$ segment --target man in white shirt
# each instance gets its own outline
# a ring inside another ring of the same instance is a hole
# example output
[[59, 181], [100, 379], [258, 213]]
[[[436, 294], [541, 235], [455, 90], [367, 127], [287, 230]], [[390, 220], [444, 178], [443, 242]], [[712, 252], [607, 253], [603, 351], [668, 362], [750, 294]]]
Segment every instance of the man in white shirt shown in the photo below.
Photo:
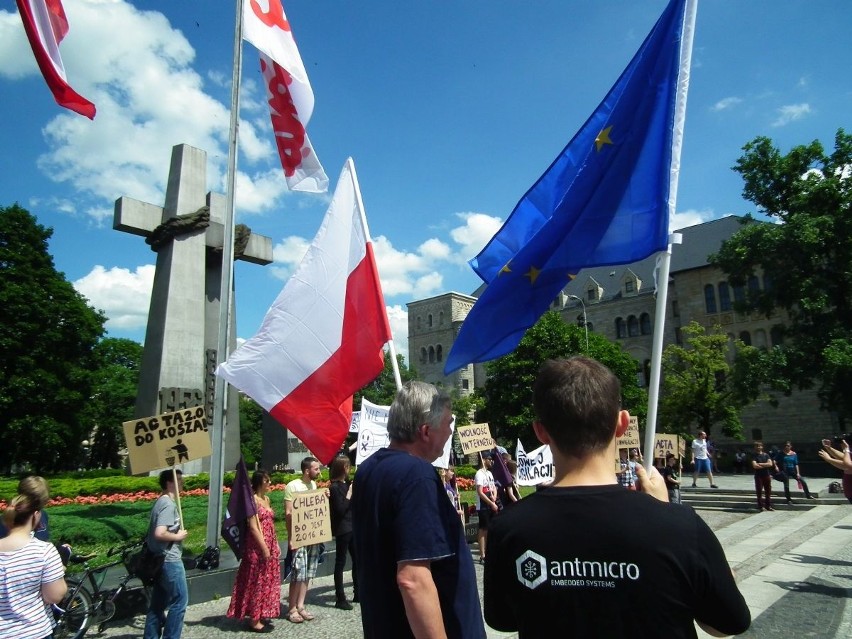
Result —
[[477, 540], [479, 548], [479, 561], [483, 564], [486, 554], [487, 533], [489, 524], [493, 516], [499, 512], [499, 508], [496, 485], [491, 470], [494, 463], [490, 452], [482, 452], [481, 457], [483, 466], [475, 473], [476, 498], [479, 517]]
[[697, 487], [697, 479], [700, 473], [706, 474], [709, 480], [711, 488], [719, 488], [714, 483], [712, 472], [711, 461], [708, 454], [707, 435], [704, 431], [699, 431], [697, 439], [693, 440], [692, 445], [692, 462], [694, 467], [693, 482], [692, 487]]

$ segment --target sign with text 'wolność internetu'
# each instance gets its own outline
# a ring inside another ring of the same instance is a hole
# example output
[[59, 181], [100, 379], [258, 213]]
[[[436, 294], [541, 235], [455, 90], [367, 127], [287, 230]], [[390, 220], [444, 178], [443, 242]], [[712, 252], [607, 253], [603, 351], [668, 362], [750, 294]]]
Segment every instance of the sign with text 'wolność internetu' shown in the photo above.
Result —
[[474, 452], [490, 450], [494, 448], [495, 444], [490, 432], [489, 423], [479, 423], [465, 426], [458, 426], [456, 430], [458, 435], [463, 454], [467, 455]]
[[168, 467], [211, 455], [211, 445], [205, 408], [197, 406], [170, 413], [123, 422], [123, 427], [132, 473], [137, 474]]

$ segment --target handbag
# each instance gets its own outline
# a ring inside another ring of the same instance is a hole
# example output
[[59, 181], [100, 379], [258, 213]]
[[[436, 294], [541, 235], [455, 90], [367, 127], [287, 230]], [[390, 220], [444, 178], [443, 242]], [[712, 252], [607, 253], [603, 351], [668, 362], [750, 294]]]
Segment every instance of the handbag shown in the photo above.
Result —
[[142, 544], [140, 550], [130, 556], [127, 565], [128, 572], [132, 574], [136, 577], [146, 586], [151, 586], [156, 582], [162, 569], [165, 559], [165, 553], [159, 553], [152, 551], [148, 546], [146, 539]]

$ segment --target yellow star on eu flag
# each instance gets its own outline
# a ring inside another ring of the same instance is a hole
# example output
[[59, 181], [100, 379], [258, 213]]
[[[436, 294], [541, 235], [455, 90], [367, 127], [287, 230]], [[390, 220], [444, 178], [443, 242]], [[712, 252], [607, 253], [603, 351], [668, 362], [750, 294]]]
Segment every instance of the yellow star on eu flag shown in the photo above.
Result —
[[599, 152], [604, 145], [608, 144], [612, 145], [613, 143], [609, 136], [610, 133], [613, 127], [609, 126], [602, 130], [598, 135], [595, 140], [596, 150]]
[[532, 266], [531, 265], [529, 271], [524, 275], [530, 279], [531, 284], [535, 284], [535, 282], [541, 271]]
[[512, 272], [510, 267], [511, 261], [509, 261], [502, 267], [498, 273], [498, 276], [504, 273], [508, 273]]

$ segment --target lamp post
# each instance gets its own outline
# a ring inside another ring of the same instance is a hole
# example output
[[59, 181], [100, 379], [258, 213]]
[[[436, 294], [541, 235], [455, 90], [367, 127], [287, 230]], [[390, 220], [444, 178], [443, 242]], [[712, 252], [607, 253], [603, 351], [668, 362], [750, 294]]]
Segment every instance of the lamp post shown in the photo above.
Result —
[[568, 299], [573, 299], [578, 301], [581, 303], [582, 309], [583, 324], [585, 332], [585, 336], [586, 354], [588, 355], [589, 351], [588, 330], [588, 326], [586, 310], [584, 302], [579, 296], [573, 295], [568, 295]]

